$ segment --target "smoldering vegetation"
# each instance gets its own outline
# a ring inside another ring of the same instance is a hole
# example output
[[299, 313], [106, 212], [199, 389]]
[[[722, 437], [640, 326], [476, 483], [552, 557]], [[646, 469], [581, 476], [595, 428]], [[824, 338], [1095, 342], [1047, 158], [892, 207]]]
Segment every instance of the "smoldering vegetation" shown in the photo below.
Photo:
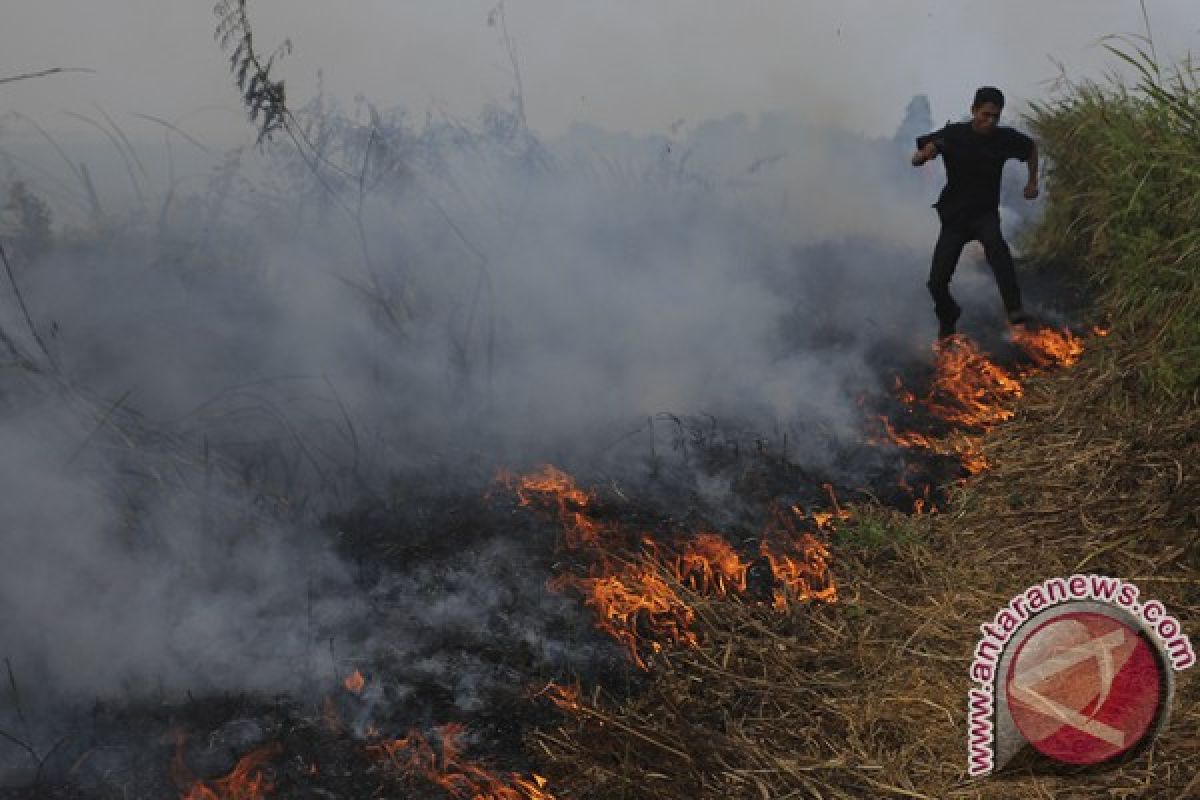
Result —
[[[6, 155], [0, 399], [0, 524], [7, 550], [0, 564], [0, 649], [12, 672], [0, 726], [44, 755], [88, 703], [169, 703], [233, 691], [315, 698], [357, 664], [387, 676], [379, 705], [424, 723], [450, 708], [476, 712], [532, 674], [559, 674], [619, 658], [573, 599], [545, 591], [553, 537], [487, 497], [497, 471], [551, 462], [663, 504], [684, 497], [691, 513], [726, 522], [741, 512], [737, 467], [756, 452], [784, 458], [811, 484], [865, 485], [898, 462], [896, 454], [864, 444], [862, 397], [886, 395], [894, 366], [927, 360], [933, 323], [923, 282], [936, 223], [929, 208], [941, 175], [907, 168], [911, 129], [932, 127], [927, 105], [915, 100], [895, 139], [869, 139], [781, 114], [682, 125], [669, 136], [640, 138], [579, 126], [557, 141], [539, 141], [513, 111], [492, 106], [475, 120], [423, 119], [320, 99], [299, 113], [302, 140], [219, 154], [204, 172], [178, 175], [168, 159], [159, 180], [146, 164], [197, 144], [169, 130], [167, 154], [136, 149], [114, 131], [115, 171], [129, 189], [99, 182], [75, 162], [44, 190], [27, 163]], [[981, 326], [1000, 317], [992, 279], [964, 259], [955, 291]], [[27, 754], [9, 740], [0, 749], [9, 764], [26, 766]]]

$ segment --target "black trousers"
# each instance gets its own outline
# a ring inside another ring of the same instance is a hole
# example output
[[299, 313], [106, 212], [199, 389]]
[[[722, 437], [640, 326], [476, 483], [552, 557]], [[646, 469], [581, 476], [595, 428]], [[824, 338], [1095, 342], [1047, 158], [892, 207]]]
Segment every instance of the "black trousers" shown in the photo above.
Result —
[[934, 251], [929, 279], [927, 284], [935, 304], [935, 311], [940, 321], [951, 323], [958, 317], [959, 309], [949, 291], [949, 285], [963, 249], [969, 241], [978, 240], [983, 246], [986, 258], [992, 270], [1006, 310], [1010, 312], [1021, 309], [1021, 299], [1011, 252], [1001, 233], [999, 212], [990, 212], [956, 221], [942, 218], [942, 226]]

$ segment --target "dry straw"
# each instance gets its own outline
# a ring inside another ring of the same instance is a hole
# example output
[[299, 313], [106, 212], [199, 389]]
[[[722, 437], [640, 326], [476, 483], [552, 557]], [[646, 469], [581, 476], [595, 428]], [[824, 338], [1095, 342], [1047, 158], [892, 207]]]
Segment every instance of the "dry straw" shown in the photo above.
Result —
[[858, 547], [851, 527], [834, 555], [842, 601], [832, 606], [799, 607], [784, 615], [736, 602], [695, 597], [701, 646], [667, 654], [656, 663], [646, 690], [624, 700], [584, 692], [558, 729], [539, 732], [530, 740], [560, 798], [896, 798], [1183, 797], [1200, 789], [1199, 694], [1189, 672], [1181, 673], [1170, 725], [1148, 751], [1115, 769], [1096, 774], [1036, 774], [1029, 765], [1002, 777], [978, 780], [966, 775], [965, 711], [970, 656], [979, 634], [978, 626], [1019, 591], [1045, 578], [1081, 570], [1129, 578], [1166, 604], [1192, 634], [1200, 633], [1200, 410], [1168, 418], [1133, 403], [1122, 384], [1136, 374], [1136, 359], [1092, 355], [1076, 368], [1031, 381], [1015, 420], [988, 436], [984, 449], [994, 468], [961, 489], [947, 513], [912, 518], [879, 508], [858, 508], [858, 527], [885, 526], [893, 535], [889, 546]]

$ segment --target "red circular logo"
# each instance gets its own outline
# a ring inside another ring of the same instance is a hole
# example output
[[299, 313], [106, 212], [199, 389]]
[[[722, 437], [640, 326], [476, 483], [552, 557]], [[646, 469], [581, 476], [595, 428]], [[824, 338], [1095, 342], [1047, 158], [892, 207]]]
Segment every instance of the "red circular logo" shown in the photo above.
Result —
[[1124, 623], [1101, 613], [1081, 611], [1063, 614], [1039, 626], [1021, 643], [1010, 665], [1006, 679], [1006, 692], [1011, 716], [1024, 738], [1043, 754], [1066, 763], [1084, 765], [1103, 762], [1133, 747], [1147, 734], [1158, 713], [1164, 690], [1157, 660], [1144, 636]]

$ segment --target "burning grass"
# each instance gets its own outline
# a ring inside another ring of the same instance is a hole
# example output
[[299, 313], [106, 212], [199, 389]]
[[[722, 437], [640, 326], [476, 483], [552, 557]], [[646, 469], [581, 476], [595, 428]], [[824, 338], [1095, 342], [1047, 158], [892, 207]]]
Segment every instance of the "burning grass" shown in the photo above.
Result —
[[[269, 713], [272, 740], [243, 751], [231, 770], [218, 777], [196, 778], [190, 762], [212, 765], [214, 756], [234, 755], [233, 740], [211, 737], [199, 748], [188, 747], [188, 737], [179, 732], [167, 774], [175, 792], [162, 788], [135, 796], [173, 797], [183, 800], [256, 800], [329, 797], [391, 797], [476, 800], [556, 800], [547, 780], [538, 774], [498, 769], [474, 752], [489, 747], [486, 737], [458, 722], [410, 729], [402, 737], [384, 732], [393, 726], [377, 699], [363, 696], [374, 692], [373, 678], [354, 672], [360, 678], [326, 696], [320, 716]], [[377, 710], [386, 718], [375, 721], [371, 712]]]
[[[1013, 342], [1027, 361], [1007, 368], [997, 363], [961, 333], [934, 345], [934, 375], [927, 390], [920, 396], [906, 388], [899, 377], [895, 378], [894, 393], [908, 414], [937, 420], [950, 428], [940, 435], [916, 430], [900, 429], [886, 416], [878, 417], [884, 432], [873, 440], [877, 443], [889, 442], [898, 446], [957, 459], [966, 475], [977, 474], [988, 468], [989, 462], [981, 451], [982, 434], [1013, 417], [1016, 403], [1024, 393], [1022, 381], [1039, 370], [1075, 364], [1084, 350], [1083, 340], [1067, 329], [1016, 327], [1011, 329]], [[914, 511], [926, 510], [927, 498], [915, 498]]]
[[[545, 765], [533, 773], [498, 770], [467, 754], [481, 741], [458, 722], [385, 735], [399, 720], [362, 720], [379, 686], [358, 668], [339, 679], [322, 718], [304, 724], [323, 731], [320, 743], [304, 746], [303, 737], [259, 747], [243, 756], [225, 777], [201, 780], [189, 776], [180, 751], [170, 770], [183, 800], [258, 800], [270, 796], [287, 797], [304, 786], [374, 786], [414, 796], [506, 800], [594, 797], [918, 796], [930, 786], [962, 786], [961, 776], [929, 759], [940, 752], [912, 730], [953, 730], [962, 675], [949, 670], [932, 680], [923, 658], [953, 662], [952, 626], [914, 596], [915, 587], [953, 586], [945, 571], [953, 561], [929, 537], [947, 517], [926, 514], [918, 497], [913, 517], [875, 508], [844, 509], [830, 485], [825, 508], [776, 503], [753, 538], [647, 517], [579, 485], [567, 473], [549, 465], [528, 476], [501, 475], [490, 494], [505, 493], [534, 518], [549, 519], [557, 533], [556, 573], [547, 588], [579, 595], [599, 630], [610, 636], [645, 675], [636, 693], [602, 681], [591, 688], [550, 684], [539, 694], [566, 717], [557, 730], [545, 728], [531, 738], [533, 756]], [[1018, 345], [1032, 356], [1034, 367], [1001, 367], [964, 338], [938, 350], [931, 388], [919, 394], [898, 387], [899, 398], [915, 411], [949, 425], [974, 425], [970, 434], [893, 432], [893, 441], [907, 434], [910, 447], [943, 448], [946, 442], [970, 442], [957, 456], [985, 458], [989, 427], [1024, 413], [1014, 404], [1031, 369], [1076, 358], [1082, 345], [1068, 333], [1032, 332]], [[894, 675], [908, 676], [901, 695], [889, 689]], [[835, 583], [829, 566], [835, 550], [842, 582]], [[340, 707], [354, 712], [355, 723], [345, 723]], [[968, 634], [959, 645], [965, 651], [974, 644]], [[960, 597], [941, 600], [957, 610]], [[924, 762], [932, 772], [904, 766]], [[914, 674], [930, 684], [913, 687]]]
[[248, 753], [241, 758], [231, 772], [222, 777], [207, 781], [196, 779], [191, 773], [185, 762], [185, 736], [181, 734], [177, 737], [176, 753], [171, 765], [171, 778], [181, 790], [180, 800], [264, 800], [272, 795], [274, 785], [267, 773], [268, 764], [281, 753], [283, 748], [278, 742], [269, 743]]
[[[598, 517], [594, 510], [595, 495], [580, 489], [569, 475], [549, 464], [536, 473], [520, 477], [502, 473], [497, 480], [514, 491], [521, 505], [553, 514], [560, 526], [560, 548], [577, 563], [551, 580], [549, 586], [554, 591], [575, 590], [596, 614], [596, 626], [622, 644], [638, 669], [649, 670], [652, 658], [668, 647], [697, 647], [695, 598], [708, 596], [765, 605], [781, 612], [793, 604], [812, 600], [833, 602], [838, 594], [829, 568], [827, 547], [815, 534], [797, 528], [805, 516], [801, 508], [777, 509], [752, 553], [741, 552], [719, 533], [704, 531], [659, 535]], [[808, 521], [819, 528], [828, 523], [830, 515]]]
[[1200, 628], [1200, 480], [1200, 409], [1170, 416], [1135, 400], [1121, 388], [1138, 367], [1138, 354], [1108, 355], [1028, 383], [1010, 421], [980, 439], [992, 468], [955, 491], [949, 513], [909, 516], [877, 507], [860, 507], [834, 540], [840, 603], [778, 612], [713, 596], [697, 597], [692, 605], [697, 646], [662, 654], [645, 692], [631, 698], [567, 688], [546, 693], [567, 716], [563, 725], [532, 737], [562, 798], [814, 797], [1009, 798], [1064, 796], [1184, 797], [1200, 791], [1196, 727], [1200, 722], [1200, 690], [1189, 672], [1180, 675], [1169, 727], [1147, 752], [1108, 771], [1084, 775], [1040, 772], [1030, 763], [1001, 778], [974, 780], [966, 776], [965, 707], [969, 663], [980, 625], [1016, 592], [1048, 576], [1083, 571], [1125, 576], [1161, 599], [1194, 635]]
[[[977, 625], [1007, 596], [976, 604], [976, 620], [964, 615], [963, 598], [981, 583], [947, 573], [970, 562], [968, 553], [955, 560], [935, 536], [949, 517], [925, 514], [919, 497], [912, 517], [871, 507], [852, 514], [837, 506], [809, 517], [839, 535], [838, 560], [856, 580], [852, 595], [840, 606], [798, 606], [784, 602], [746, 603], [751, 566], [719, 536], [702, 532], [667, 551], [647, 537], [639, 559], [615, 562], [611, 554], [623, 533], [591, 516], [592, 497], [559, 471], [551, 469], [512, 483], [523, 504], [552, 510], [562, 523], [565, 549], [597, 553], [604, 577], [561, 576], [555, 583], [576, 587], [599, 615], [598, 626], [624, 644], [640, 669], [653, 669], [647, 691], [632, 698], [552, 684], [543, 694], [570, 720], [556, 731], [538, 733], [533, 742], [557, 769], [555, 784], [568, 797], [892, 796], [941, 797], [945, 791], [966, 790], [964, 736], [913, 735], [915, 731], [961, 732], [961, 712], [946, 698], [965, 693], [967, 667]], [[1068, 331], [1014, 330], [1014, 342], [1028, 358], [1028, 365], [1002, 368], [963, 336], [938, 346], [930, 389], [919, 396], [897, 383], [898, 400], [952, 428], [941, 436], [898, 431], [883, 417], [891, 442], [959, 457], [967, 473], [980, 472], [988, 463], [989, 431], [1017, 417], [1027, 378], [1041, 368], [1076, 364], [1084, 343]], [[828, 573], [829, 549], [805, 542], [811, 562], [805, 576]], [[891, 675], [906, 676], [903, 695], [876, 694], [864, 687], [889, 687]], [[928, 675], [930, 662], [939, 667], [935, 680], [914, 677]], [[653, 664], [643, 656], [648, 643], [655, 657]]]
[[476, 762], [466, 759], [463, 754], [464, 727], [449, 723], [436, 729], [436, 743], [417, 731], [395, 740], [381, 741], [368, 745], [367, 750], [391, 769], [403, 775], [442, 789], [449, 797], [467, 800], [554, 800], [554, 795], [549, 792], [546, 779], [536, 774], [526, 778], [514, 773], [501, 775], [493, 772]]

